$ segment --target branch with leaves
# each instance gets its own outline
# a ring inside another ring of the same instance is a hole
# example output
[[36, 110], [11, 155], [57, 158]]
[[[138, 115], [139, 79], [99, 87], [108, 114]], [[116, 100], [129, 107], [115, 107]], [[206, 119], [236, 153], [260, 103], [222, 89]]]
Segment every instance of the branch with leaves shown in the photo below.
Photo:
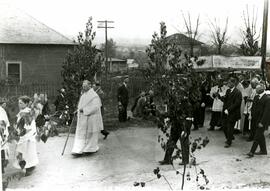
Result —
[[66, 97], [68, 101], [68, 104], [70, 108], [70, 113], [75, 111], [80, 94], [81, 86], [83, 80], [87, 80], [92, 81], [94, 78], [95, 74], [101, 70], [101, 64], [103, 59], [100, 51], [96, 47], [93, 43], [96, 34], [93, 30], [92, 18], [90, 17], [86, 24], [86, 28], [84, 33], [80, 32], [78, 36], [77, 43], [73, 51], [69, 52], [66, 57], [62, 67], [63, 69], [61, 74], [63, 78], [63, 85], [65, 88], [67, 93]]
[[[186, 175], [186, 168], [189, 163], [189, 156], [193, 159], [191, 164], [196, 165], [196, 160], [195, 156], [190, 154], [189, 150], [189, 138], [191, 123], [193, 116], [192, 117], [193, 106], [196, 105], [200, 98], [200, 93], [199, 88], [201, 81], [201, 76], [196, 73], [192, 66], [200, 61], [199, 60], [188, 55], [183, 55], [181, 47], [175, 42], [168, 42], [166, 38], [167, 31], [165, 23], [160, 23], [160, 34], [154, 33], [151, 43], [146, 51], [149, 58], [149, 67], [145, 77], [152, 83], [152, 87], [157, 97], [161, 97], [163, 100], [163, 104], [167, 106], [167, 110], [158, 112], [157, 119], [157, 124], [164, 136], [163, 137], [159, 136], [157, 140], [161, 143], [161, 147], [165, 150], [169, 147], [176, 150], [176, 154], [172, 157], [172, 161], [170, 161], [177, 174], [182, 174], [182, 184], [181, 188], [183, 189]], [[182, 148], [178, 148], [170, 139], [172, 133], [178, 133], [181, 132], [179, 139]], [[180, 173], [172, 163], [177, 159], [183, 159], [183, 173]], [[163, 177], [172, 189], [172, 188], [166, 177], [160, 174], [159, 167], [153, 171], [159, 180], [159, 178]], [[199, 148], [202, 144], [198, 142], [202, 141], [204, 146], [209, 142], [208, 138], [195, 140], [195, 141]], [[197, 33], [193, 35], [193, 39], [197, 37]], [[170, 131], [174, 127], [177, 132]], [[187, 26], [190, 27], [191, 21], [189, 24], [185, 21]], [[136, 182], [135, 186], [141, 185]], [[197, 26], [199, 22], [199, 18], [197, 19]], [[145, 186], [145, 182], [143, 182], [142, 186]]]

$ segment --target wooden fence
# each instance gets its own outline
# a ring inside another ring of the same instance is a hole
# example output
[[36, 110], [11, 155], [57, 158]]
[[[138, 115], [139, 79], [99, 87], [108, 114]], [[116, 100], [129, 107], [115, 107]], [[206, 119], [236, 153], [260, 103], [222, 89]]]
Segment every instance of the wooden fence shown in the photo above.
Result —
[[[14, 97], [18, 97], [22, 95], [27, 95], [31, 97], [36, 93], [38, 94], [42, 93], [47, 94], [48, 97], [53, 99], [58, 95], [58, 91], [61, 87], [61, 85], [59, 84], [51, 84], [47, 83], [43, 82], [45, 83], [22, 84], [12, 85], [2, 85], [0, 88], [0, 96], [2, 99], [5, 98], [8, 100], [12, 99]], [[117, 90], [119, 86], [123, 83], [123, 79], [111, 79], [109, 80], [102, 80], [101, 82], [101, 86], [103, 90], [105, 93], [105, 99], [108, 100], [117, 101]], [[140, 77], [131, 77], [133, 78], [129, 78], [128, 91], [129, 89], [129, 97], [133, 98], [139, 95], [140, 91], [145, 90], [146, 92], [149, 88], [149, 84], [144, 78]]]
[[41, 93], [47, 94], [48, 97], [53, 97], [57, 95], [58, 93], [58, 91], [57, 90], [62, 86], [55, 84], [41, 83], [39, 84], [26, 84], [8, 85], [3, 85], [0, 89], [0, 97], [3, 98], [12, 99], [12, 97], [17, 97], [23, 95], [27, 95], [31, 97], [36, 93], [40, 94]]
[[[140, 77], [132, 77], [134, 78], [129, 78], [128, 91], [129, 89], [129, 97], [132, 98], [137, 97], [141, 91], [148, 91], [150, 86], [149, 82], [147, 82], [144, 78]], [[117, 101], [117, 90], [123, 82], [122, 80], [111, 80], [105, 81], [104, 79], [101, 83], [102, 90], [105, 92], [105, 100], [110, 100]]]

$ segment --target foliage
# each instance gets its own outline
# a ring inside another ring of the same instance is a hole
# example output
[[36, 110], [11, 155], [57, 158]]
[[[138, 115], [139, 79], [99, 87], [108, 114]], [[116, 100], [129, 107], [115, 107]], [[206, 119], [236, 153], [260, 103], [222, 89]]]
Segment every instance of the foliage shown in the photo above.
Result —
[[73, 51], [68, 53], [64, 62], [63, 65], [62, 75], [63, 79], [63, 85], [66, 89], [68, 102], [71, 111], [74, 111], [79, 98], [81, 86], [83, 80], [93, 80], [96, 73], [100, 71], [101, 67], [102, 59], [100, 52], [93, 43], [95, 37], [95, 33], [93, 29], [92, 19], [91, 16], [86, 24], [86, 28], [84, 34], [81, 31], [78, 36], [78, 41]]
[[[209, 142], [208, 136], [202, 139], [201, 137], [194, 139], [193, 141], [191, 137], [190, 138], [191, 142], [190, 140], [189, 146], [188, 153], [190, 159], [188, 163], [189, 170], [191, 167], [194, 167], [197, 187], [201, 189], [206, 187], [208, 185], [209, 181], [206, 175], [205, 174], [203, 169], [200, 169], [200, 173], [199, 171], [198, 173], [197, 166], [198, 168], [197, 159], [195, 155], [195, 152], [202, 149], [202, 148], [206, 147]], [[158, 121], [158, 127], [165, 136], [158, 135], [158, 142], [160, 143], [161, 147], [165, 152], [166, 150], [169, 142], [168, 142], [170, 135], [170, 131], [172, 123], [171, 122], [168, 117], [160, 117]], [[183, 173], [180, 173], [179, 169], [177, 169], [175, 164], [178, 160], [182, 160], [185, 154], [183, 151], [184, 148], [181, 148], [176, 145], [174, 151], [175, 149], [174, 154], [172, 157], [172, 162], [171, 164], [173, 168], [176, 172], [176, 175], [182, 175], [182, 188], [183, 190], [185, 180], [189, 181], [192, 179], [190, 174], [192, 173], [189, 171], [186, 174], [186, 167], [184, 163]], [[187, 138], [184, 132], [181, 137], [181, 139], [185, 139]]]
[[242, 51], [243, 55], [248, 56], [252, 56], [259, 55], [260, 53], [260, 49], [258, 43], [258, 41], [260, 37], [260, 32], [257, 32], [257, 25], [256, 27], [257, 21], [257, 11], [255, 15], [254, 10], [254, 6], [253, 9], [252, 18], [249, 14], [249, 10], [247, 5], [246, 12], [243, 12], [244, 27], [245, 28], [241, 30], [242, 34], [242, 39], [243, 41], [241, 45], [240, 44], [240, 48]]
[[[173, 112], [183, 113], [181, 115], [185, 115], [184, 109], [186, 110], [187, 108], [182, 107], [181, 104], [190, 106], [198, 100], [200, 96], [199, 86], [201, 81], [200, 77], [193, 68], [194, 61], [199, 61], [200, 60], [193, 59], [187, 55], [183, 55], [180, 46], [174, 43], [175, 42], [169, 43], [166, 40], [166, 36], [167, 32], [165, 23], [160, 23], [160, 36], [156, 33], [154, 33], [153, 38], [150, 45], [146, 50], [149, 58], [149, 67], [144, 74], [147, 79], [152, 82], [152, 87], [156, 95], [165, 98], [165, 103], [168, 103], [168, 108], [175, 107], [175, 110], [169, 110]], [[185, 116], [179, 115], [183, 120]]]
[[[208, 137], [203, 138], [203, 139], [200, 137], [193, 140], [189, 143], [190, 147], [189, 152], [190, 160], [187, 166], [184, 163], [183, 172], [184, 173], [181, 173], [179, 167], [177, 167], [176, 163], [184, 157], [182, 153], [182, 149], [177, 146], [175, 146], [175, 151], [173, 156], [172, 157], [172, 161], [171, 165], [175, 171], [176, 175], [181, 175], [182, 177], [182, 185], [181, 187], [183, 190], [184, 186], [184, 182], [187, 181], [191, 181], [192, 179], [191, 174], [193, 173], [189, 170], [193, 167], [194, 167], [194, 174], [196, 178], [193, 179], [195, 179], [197, 188], [202, 190], [206, 189], [209, 182], [204, 170], [201, 168], [198, 169], [199, 164], [197, 163], [197, 159], [195, 155], [195, 152], [202, 149], [206, 147], [209, 142], [209, 141]], [[158, 136], [158, 142], [160, 143], [163, 150], [166, 151], [166, 149], [169, 137], [170, 132], [169, 131], [171, 127], [171, 124], [168, 118], [164, 117], [163, 118], [159, 118], [158, 122], [158, 126], [165, 136], [165, 138]], [[158, 166], [157, 168], [153, 170], [154, 175], [156, 175], [156, 178], [142, 182], [134, 182], [134, 186], [139, 186], [140, 184], [143, 188], [146, 184], [146, 183], [154, 181], [163, 177], [169, 186], [171, 191], [173, 189], [171, 185], [167, 179], [165, 175], [162, 174]]]
[[[165, 23], [160, 23], [160, 34], [154, 33], [151, 43], [146, 51], [149, 58], [149, 68], [144, 76], [152, 82], [152, 88], [157, 96], [161, 97], [164, 101], [164, 104], [168, 107], [164, 111], [157, 115], [157, 124], [165, 136], [165, 138], [159, 136], [157, 140], [161, 143], [161, 147], [166, 150], [170, 143], [168, 140], [170, 136], [170, 129], [174, 123], [174, 128], [178, 128], [181, 132], [180, 141], [182, 146], [183, 142], [187, 143], [187, 148], [181, 148], [175, 147], [176, 153], [172, 158], [172, 160], [181, 159], [185, 156], [184, 165], [182, 176], [182, 190], [184, 186], [184, 180], [187, 164], [189, 164], [188, 157], [191, 156], [191, 164], [196, 165], [196, 159], [193, 153], [198, 147], [192, 149], [191, 153], [188, 152], [189, 148], [189, 137], [193, 108], [198, 102], [200, 98], [200, 93], [199, 88], [201, 81], [201, 76], [197, 74], [193, 68], [193, 64], [203, 64], [202, 61], [187, 55], [183, 55], [180, 47], [174, 42], [169, 43], [166, 39], [167, 32]], [[196, 144], [200, 149], [201, 145], [205, 145], [209, 142], [208, 138], [203, 139], [197, 139], [192, 143], [193, 147]], [[162, 176], [157, 168], [154, 172], [159, 179]], [[137, 182], [134, 186], [139, 186]], [[201, 140], [203, 144], [200, 143]], [[177, 169], [178, 174], [180, 174]]]

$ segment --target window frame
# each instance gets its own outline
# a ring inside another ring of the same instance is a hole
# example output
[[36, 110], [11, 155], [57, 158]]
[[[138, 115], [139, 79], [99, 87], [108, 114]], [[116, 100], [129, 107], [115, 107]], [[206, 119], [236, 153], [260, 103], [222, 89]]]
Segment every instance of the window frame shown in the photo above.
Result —
[[8, 78], [9, 77], [8, 72], [8, 68], [9, 64], [19, 64], [20, 75], [19, 84], [21, 84], [22, 80], [22, 61], [16, 61], [8, 60], [10, 61], [6, 61], [6, 78]]

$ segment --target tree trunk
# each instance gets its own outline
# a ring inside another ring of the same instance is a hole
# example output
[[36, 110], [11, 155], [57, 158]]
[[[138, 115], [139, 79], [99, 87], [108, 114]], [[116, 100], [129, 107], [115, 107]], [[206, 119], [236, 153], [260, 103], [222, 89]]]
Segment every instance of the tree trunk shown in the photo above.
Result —
[[218, 45], [218, 55], [221, 55], [221, 51], [222, 45]]
[[193, 45], [190, 45], [190, 56], [193, 57], [194, 55], [194, 50]]

